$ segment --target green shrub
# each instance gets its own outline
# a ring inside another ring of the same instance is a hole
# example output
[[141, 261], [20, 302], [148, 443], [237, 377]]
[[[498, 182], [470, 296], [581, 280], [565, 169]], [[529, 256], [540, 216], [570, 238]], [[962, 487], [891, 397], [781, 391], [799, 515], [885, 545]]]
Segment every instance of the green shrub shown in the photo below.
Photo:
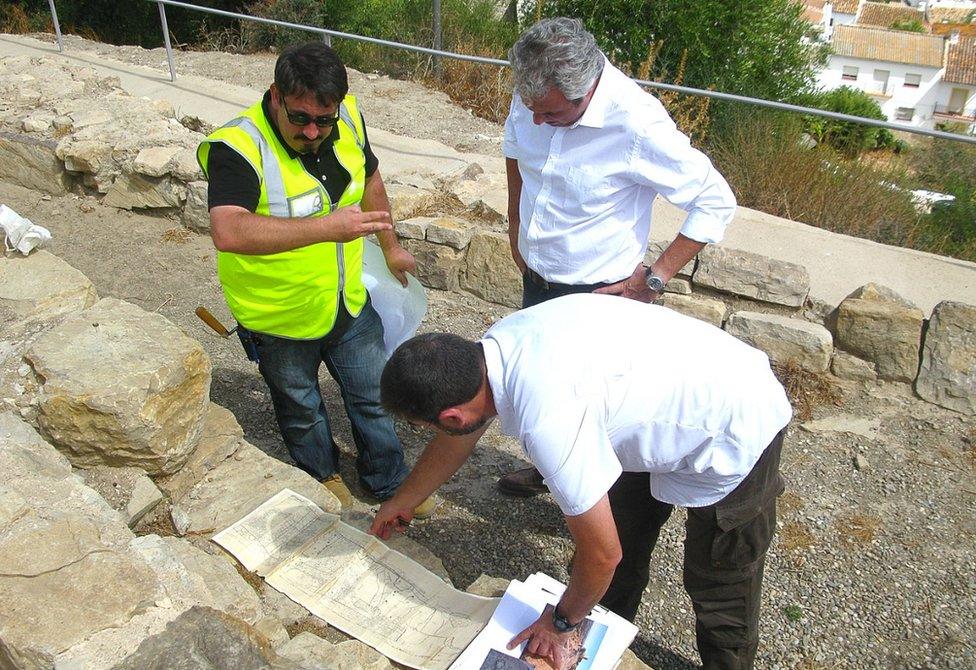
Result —
[[[825, 143], [849, 157], [855, 157], [863, 151], [894, 146], [895, 140], [891, 132], [885, 129], [854, 122], [841, 121], [817, 116], [805, 116], [806, 132], [819, 143]], [[876, 101], [868, 94], [858, 89], [847, 86], [843, 86], [833, 90], [817, 92], [806, 97], [802, 102], [807, 106], [844, 114], [883, 121], [888, 119]]]
[[893, 22], [889, 26], [892, 30], [896, 30], [920, 33], [925, 33], [926, 29], [923, 23], [918, 20], [919, 19], [900, 19]]

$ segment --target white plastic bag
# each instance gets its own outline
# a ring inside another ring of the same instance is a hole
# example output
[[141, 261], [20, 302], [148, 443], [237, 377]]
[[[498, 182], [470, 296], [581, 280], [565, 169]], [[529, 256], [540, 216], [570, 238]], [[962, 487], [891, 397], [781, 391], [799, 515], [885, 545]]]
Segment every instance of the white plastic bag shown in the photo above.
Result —
[[34, 224], [4, 205], [0, 205], [0, 225], [4, 232], [4, 244], [7, 251], [19, 251], [25, 256], [29, 254], [31, 250], [42, 245], [51, 239], [51, 234], [46, 228]]
[[427, 306], [427, 298], [423, 287], [416, 278], [408, 274], [408, 287], [403, 287], [397, 279], [390, 273], [381, 249], [375, 243], [365, 239], [364, 245], [362, 281], [370, 295], [373, 307], [380, 316], [384, 329], [384, 342], [388, 358], [400, 344], [414, 335], [426, 312]]

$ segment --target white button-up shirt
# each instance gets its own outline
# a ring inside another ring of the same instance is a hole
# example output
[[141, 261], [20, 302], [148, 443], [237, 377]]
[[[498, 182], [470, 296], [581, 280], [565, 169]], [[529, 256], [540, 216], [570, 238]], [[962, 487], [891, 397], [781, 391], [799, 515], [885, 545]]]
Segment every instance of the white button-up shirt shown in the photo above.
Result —
[[681, 506], [698, 507], [716, 503], [733, 490], [751, 470], [775, 435], [789, 422], [793, 411], [782, 387], [772, 373], [767, 355], [713, 326], [662, 307], [609, 295], [579, 294], [558, 298], [510, 315], [491, 327], [482, 340], [489, 383], [503, 433], [520, 438], [526, 454], [538, 470], [565, 515], [578, 515], [590, 509], [608, 491], [622, 471], [650, 473], [650, 490], [655, 499]]
[[583, 116], [571, 128], [533, 124], [532, 113], [515, 95], [505, 127], [504, 156], [517, 160], [523, 183], [520, 199], [519, 250], [527, 265], [548, 281], [564, 284], [615, 282], [631, 275], [644, 256], [650, 231], [652, 202], [657, 193], [689, 213], [680, 232], [694, 240], [707, 243], [720, 242], [737, 204], [728, 185], [704, 154], [692, 147], [687, 137], [678, 130], [661, 104], [608, 62]]

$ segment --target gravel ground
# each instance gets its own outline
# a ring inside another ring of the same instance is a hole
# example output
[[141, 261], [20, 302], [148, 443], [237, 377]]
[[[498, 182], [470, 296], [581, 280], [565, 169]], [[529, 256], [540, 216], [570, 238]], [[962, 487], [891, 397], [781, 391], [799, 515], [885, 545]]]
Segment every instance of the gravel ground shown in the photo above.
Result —
[[[949, 668], [976, 668], [976, 560], [976, 463], [975, 420], [919, 401], [904, 384], [844, 384], [842, 404], [816, 408], [812, 422], [792, 425], [782, 459], [789, 487], [781, 501], [779, 531], [767, 561], [759, 667], [785, 670]], [[203, 343], [214, 363], [212, 398], [235, 413], [249, 441], [279, 458], [288, 459], [275, 427], [270, 401], [256, 369], [245, 360], [236, 343], [215, 337], [192, 314], [198, 304], [208, 305], [225, 323], [229, 321], [214, 273], [214, 254], [209, 239], [194, 235], [182, 243], [162, 239], [174, 220], [117, 211], [84, 196], [44, 197], [21, 188], [0, 184], [0, 201], [54, 232], [50, 249], [92, 278], [100, 295], [119, 297], [166, 316]], [[442, 506], [431, 520], [411, 527], [410, 536], [440, 556], [455, 584], [462, 589], [482, 574], [521, 579], [539, 569], [563, 580], [572, 544], [556, 507], [547, 497], [525, 500], [506, 499], [493, 489], [497, 475], [522, 464], [518, 444], [490, 429], [470, 462], [441, 490]], [[674, 670], [697, 667], [692, 611], [680, 581], [683, 512], [677, 511], [665, 528], [652, 563], [652, 578], [637, 619], [641, 632], [633, 649], [653, 669]], [[498, 131], [412, 83], [354, 77], [390, 91], [368, 99], [371, 123], [393, 130], [383, 123], [383, 105], [404, 109], [424, 104], [426, 124], [398, 129], [416, 137], [437, 138]], [[422, 328], [476, 336], [508, 310], [465, 295], [430, 291], [430, 309]], [[237, 56], [178, 53], [178, 70], [258, 86], [274, 57]], [[88, 44], [109, 57], [158, 65], [162, 51]], [[334, 384], [326, 378], [322, 384], [346, 455], [351, 443]], [[415, 460], [429, 435], [400, 424], [408, 460]], [[351, 456], [343, 459], [343, 474], [354, 480]], [[83, 48], [86, 44], [69, 36], [66, 48]], [[371, 502], [362, 495], [357, 509], [369, 510]]]

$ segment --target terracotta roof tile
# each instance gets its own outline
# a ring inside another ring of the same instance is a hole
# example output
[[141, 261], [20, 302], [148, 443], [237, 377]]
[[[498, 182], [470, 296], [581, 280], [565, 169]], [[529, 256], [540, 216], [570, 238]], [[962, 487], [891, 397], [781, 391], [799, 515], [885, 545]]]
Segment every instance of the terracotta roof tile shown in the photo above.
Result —
[[944, 38], [926, 34], [847, 25], [842, 25], [835, 28], [831, 45], [836, 55], [890, 62], [904, 63], [939, 68], [943, 66]]
[[823, 22], [824, 8], [825, 0], [797, 0], [804, 7], [803, 18], [810, 23], [819, 24]]
[[856, 14], [859, 3], [859, 0], [837, 0], [837, 2], [833, 3], [833, 12], [835, 13]]
[[933, 7], [928, 10], [928, 18], [931, 23], [938, 23], [963, 24], [976, 21], [976, 11], [970, 7]]
[[946, 70], [942, 80], [950, 83], [969, 85], [976, 85], [976, 37], [961, 38], [956, 44], [950, 44], [947, 54]]
[[902, 5], [871, 2], [866, 2], [863, 6], [856, 22], [857, 25], [890, 28], [895, 21], [907, 21], [916, 20], [923, 25], [926, 23], [924, 12]]

